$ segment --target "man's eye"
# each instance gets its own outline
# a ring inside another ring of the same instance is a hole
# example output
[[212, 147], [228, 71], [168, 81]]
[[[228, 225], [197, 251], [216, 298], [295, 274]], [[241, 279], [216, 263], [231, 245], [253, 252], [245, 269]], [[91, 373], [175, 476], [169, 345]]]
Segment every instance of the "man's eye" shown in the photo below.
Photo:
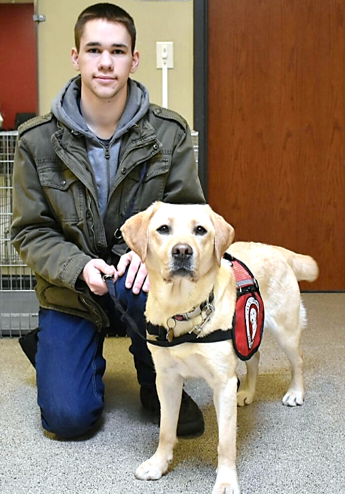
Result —
[[170, 227], [167, 225], [163, 225], [157, 229], [157, 232], [163, 235], [166, 235], [170, 233]]
[[208, 232], [207, 231], [203, 226], [198, 225], [195, 229], [194, 231], [195, 235], [204, 235]]

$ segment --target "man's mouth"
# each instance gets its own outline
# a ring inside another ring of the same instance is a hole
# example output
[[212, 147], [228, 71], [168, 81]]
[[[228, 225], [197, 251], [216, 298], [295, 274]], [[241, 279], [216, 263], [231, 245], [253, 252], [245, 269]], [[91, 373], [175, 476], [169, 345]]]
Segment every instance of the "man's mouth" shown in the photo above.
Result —
[[95, 79], [103, 82], [112, 82], [116, 80], [116, 78], [115, 77], [105, 76], [95, 76]]

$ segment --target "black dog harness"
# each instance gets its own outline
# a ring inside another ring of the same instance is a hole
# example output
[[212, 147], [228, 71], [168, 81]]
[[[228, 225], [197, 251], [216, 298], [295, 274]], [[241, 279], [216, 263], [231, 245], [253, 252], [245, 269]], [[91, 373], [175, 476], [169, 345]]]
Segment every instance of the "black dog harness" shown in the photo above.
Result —
[[[240, 359], [247, 360], [258, 350], [261, 342], [264, 325], [264, 306], [257, 281], [247, 266], [243, 263], [226, 252], [224, 258], [229, 261], [233, 269], [236, 282], [237, 294], [236, 308], [231, 328], [226, 330], [219, 329], [202, 337], [202, 329], [211, 317], [214, 310], [213, 301], [213, 290], [207, 300], [186, 314], [179, 314], [168, 320], [168, 328], [147, 322], [147, 333], [156, 339], [146, 339], [140, 333], [134, 321], [124, 311], [116, 299], [113, 280], [104, 278], [108, 285], [109, 293], [117, 308], [121, 310], [132, 329], [150, 344], [163, 347], [170, 347], [185, 343], [205, 343], [218, 342], [232, 339], [235, 351]], [[190, 332], [174, 338], [173, 333], [174, 326], [179, 322], [187, 321], [192, 319], [197, 315], [201, 315], [202, 323], [193, 327]]]

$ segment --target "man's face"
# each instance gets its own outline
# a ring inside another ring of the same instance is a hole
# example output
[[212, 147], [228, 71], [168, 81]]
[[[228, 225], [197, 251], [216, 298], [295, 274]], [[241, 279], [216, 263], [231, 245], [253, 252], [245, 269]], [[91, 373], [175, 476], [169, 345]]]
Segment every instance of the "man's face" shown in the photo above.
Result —
[[106, 100], [111, 100], [119, 96], [127, 97], [127, 81], [130, 74], [135, 72], [138, 66], [139, 60], [139, 56], [138, 52], [132, 53], [131, 46], [131, 38], [125, 26], [119, 23], [109, 22], [105, 20], [99, 19], [87, 22], [84, 28], [83, 34], [80, 40], [80, 46], [79, 53], [74, 47], [72, 50], [72, 60], [74, 68], [80, 72], [82, 81], [82, 98], [95, 97]]

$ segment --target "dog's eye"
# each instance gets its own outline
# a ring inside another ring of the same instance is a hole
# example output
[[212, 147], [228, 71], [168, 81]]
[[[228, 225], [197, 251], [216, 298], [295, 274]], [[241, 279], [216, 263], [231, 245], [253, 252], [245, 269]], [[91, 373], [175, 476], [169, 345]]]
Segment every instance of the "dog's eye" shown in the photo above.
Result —
[[163, 225], [157, 229], [157, 232], [163, 235], [166, 235], [170, 233], [170, 227], [167, 225]]
[[195, 229], [195, 234], [198, 235], [204, 235], [208, 232], [207, 231], [203, 226], [198, 225]]

